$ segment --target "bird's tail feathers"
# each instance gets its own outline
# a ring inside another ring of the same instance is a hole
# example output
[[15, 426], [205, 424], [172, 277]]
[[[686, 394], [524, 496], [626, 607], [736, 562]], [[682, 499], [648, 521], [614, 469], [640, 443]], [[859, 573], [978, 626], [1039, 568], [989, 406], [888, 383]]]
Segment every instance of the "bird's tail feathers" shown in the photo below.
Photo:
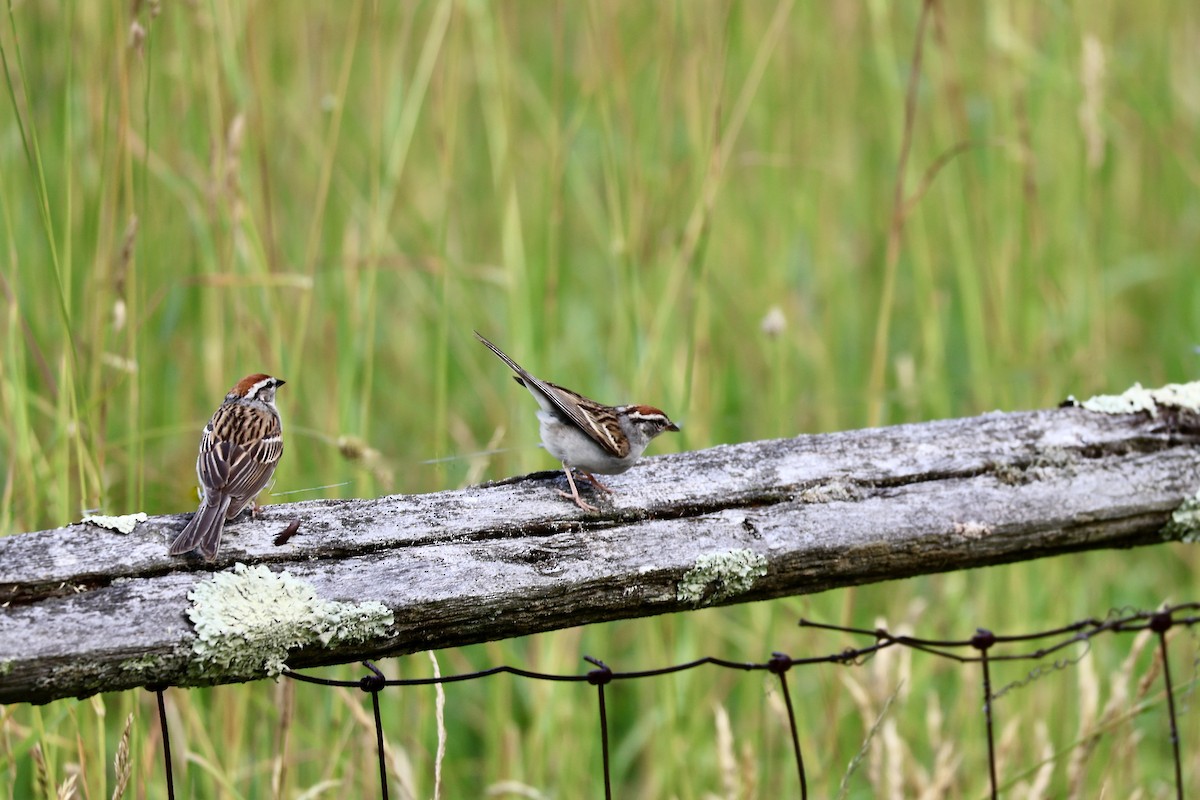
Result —
[[217, 554], [226, 518], [226, 514], [230, 501], [230, 497], [225, 497], [215, 504], [202, 503], [197, 512], [171, 544], [168, 551], [169, 555], [175, 556], [195, 551], [208, 561], [214, 560]]

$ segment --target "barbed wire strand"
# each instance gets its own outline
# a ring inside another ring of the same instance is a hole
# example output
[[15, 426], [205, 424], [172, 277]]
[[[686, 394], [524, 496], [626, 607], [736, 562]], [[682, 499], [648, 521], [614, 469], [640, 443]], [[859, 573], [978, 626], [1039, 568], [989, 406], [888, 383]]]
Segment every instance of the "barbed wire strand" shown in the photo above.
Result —
[[784, 653], [774, 652], [769, 662], [769, 670], [778, 676], [788, 716], [790, 730], [793, 742], [794, 756], [796, 761], [801, 792], [801, 800], [807, 800], [807, 787], [796, 720], [787, 680], [787, 673], [792, 665], [792, 659]]
[[[815, 657], [795, 658], [777, 651], [764, 663], [739, 662], [712, 656], [660, 668], [618, 673], [596, 657], [582, 657], [596, 668], [584, 674], [542, 673], [505, 664], [476, 672], [426, 678], [388, 679], [372, 661], [362, 662], [370, 673], [357, 680], [327, 679], [285, 669], [283, 675], [289, 679], [329, 687], [358, 688], [372, 696], [382, 799], [389, 800], [386, 755], [379, 694], [388, 687], [442, 685], [506, 674], [534, 680], [580, 683], [585, 682], [597, 688], [605, 800], [612, 799], [608, 720], [605, 687], [614, 681], [658, 677], [708, 665], [740, 671], [766, 671], [778, 676], [788, 718], [802, 800], [807, 799], [807, 785], [796, 717], [786, 677], [791, 667], [821, 664], [861, 665], [876, 653], [898, 645], [964, 664], [980, 663], [991, 797], [999, 797], [993, 714], [994, 702], [1008, 690], [1008, 685], [997, 694], [992, 691], [991, 664], [1002, 661], [1038, 661], [1065, 648], [1082, 643], [1090, 648], [1091, 639], [1106, 633], [1136, 633], [1147, 629], [1157, 634], [1165, 688], [1177, 800], [1184, 800], [1182, 761], [1174, 685], [1170, 673], [1168, 631], [1174, 627], [1192, 627], [1200, 622], [1200, 615], [1175, 616], [1181, 612], [1200, 611], [1200, 601], [1167, 606], [1153, 612], [1125, 609], [1111, 611], [1103, 620], [1092, 618], [1045, 631], [1003, 636], [981, 627], [969, 640], [939, 640], [892, 634], [884, 628], [866, 629], [800, 620], [798, 626], [875, 639], [873, 644]], [[157, 695], [169, 800], [174, 798], [173, 772], [163, 687], [150, 687]], [[1031, 651], [1014, 653], [993, 653], [996, 646], [1034, 642], [1060, 635], [1065, 639]], [[951, 652], [956, 648], [971, 648], [979, 653], [974, 656]], [[1037, 666], [1030, 673], [1032, 680], [1045, 672]]]
[[585, 655], [584, 659], [598, 668], [589, 672], [587, 676], [589, 683], [596, 686], [598, 691], [598, 698], [603, 774], [605, 793], [605, 800], [611, 800], [612, 796], [611, 783], [609, 744], [606, 704], [604, 691], [605, 685], [611, 681], [613, 676], [612, 670], [605, 664], [599, 660]]
[[1182, 800], [1183, 794], [1182, 765], [1181, 761], [1179, 737], [1168, 654], [1168, 646], [1166, 632], [1174, 625], [1170, 609], [1158, 613], [1151, 619], [1150, 628], [1157, 634], [1159, 641], [1168, 710], [1170, 737], [1174, 755], [1175, 779], [1177, 800]]
[[993, 708], [993, 697], [991, 689], [990, 664], [988, 657], [988, 650], [996, 643], [996, 636], [990, 631], [980, 628], [971, 640], [972, 646], [979, 650], [981, 654], [981, 664], [983, 691], [985, 724], [987, 737], [988, 753], [989, 778], [992, 800], [998, 800], [998, 785], [995, 754]]
[[376, 740], [380, 774], [382, 800], [388, 800], [388, 785], [384, 733], [381, 718], [379, 695], [380, 691], [386, 687], [386, 678], [373, 662], [368, 660], [361, 662], [371, 671], [372, 675], [364, 676], [360, 682], [360, 688], [365, 692], [369, 692], [372, 699], [376, 732]]
[[174, 789], [172, 763], [164, 693], [165, 689], [161, 687], [152, 689], [157, 697], [157, 705], [162, 736], [168, 800], [174, 800], [175, 796]]

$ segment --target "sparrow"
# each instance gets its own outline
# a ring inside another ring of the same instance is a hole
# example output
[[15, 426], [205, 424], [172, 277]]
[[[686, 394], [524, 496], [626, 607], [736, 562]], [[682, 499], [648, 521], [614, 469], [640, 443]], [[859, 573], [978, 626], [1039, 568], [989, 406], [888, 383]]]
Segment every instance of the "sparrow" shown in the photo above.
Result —
[[584, 511], [599, 510], [581, 498], [572, 473], [573, 468], [600, 490], [611, 493], [610, 489], [599, 481], [593, 473], [610, 475], [624, 473], [634, 464], [654, 438], [665, 431], [678, 431], [679, 427], [660, 409], [646, 405], [606, 406], [558, 385], [536, 378], [476, 330], [476, 337], [515, 372], [514, 380], [528, 390], [540, 407], [537, 413], [541, 438], [545, 449], [561, 462], [571, 489], [570, 494], [560, 491], [561, 496], [570, 498]]
[[196, 465], [196, 469], [203, 496], [197, 512], [169, 546], [168, 554], [174, 556], [196, 551], [207, 561], [215, 560], [226, 521], [234, 519], [249, 505], [253, 509], [254, 498], [264, 489], [274, 472], [283, 452], [281, 419], [275, 404], [275, 392], [285, 381], [260, 373], [245, 377], [232, 388], [203, 430]]

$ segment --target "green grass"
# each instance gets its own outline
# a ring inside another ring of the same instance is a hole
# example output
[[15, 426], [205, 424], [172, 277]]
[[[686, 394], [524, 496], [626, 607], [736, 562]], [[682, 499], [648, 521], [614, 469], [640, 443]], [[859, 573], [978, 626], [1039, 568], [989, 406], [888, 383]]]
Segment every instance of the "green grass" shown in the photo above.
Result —
[[[608, 401], [651, 401], [686, 423], [684, 434], [656, 441], [653, 451], [1054, 404], [1063, 398], [1195, 378], [1200, 336], [1200, 58], [1200, 8], [1164, 3], [939, 4], [926, 26], [900, 194], [908, 211], [889, 248], [920, 4], [342, 3], [292, 6], [219, 1], [144, 5], [133, 18], [127, 2], [13, 4], [0, 27], [8, 83], [0, 142], [3, 355], [0, 359], [0, 532], [57, 527], [87, 510], [162, 513], [192, 509], [197, 431], [240, 375], [264, 369], [288, 380], [280, 395], [289, 442], [274, 500], [432, 491], [554, 465], [539, 449], [532, 406], [470, 332], [477, 327], [538, 373]], [[713, 654], [744, 660], [832, 652], [850, 643], [794, 628], [797, 616], [872, 626], [878, 617], [935, 637], [1039, 629], [1124, 606], [1197, 598], [1193, 549], [1168, 547], [1077, 556], [655, 619], [615, 623], [438, 653], [443, 674], [507, 663], [560, 672], [586, 669], [584, 652], [625, 670]], [[987, 787], [977, 679], [969, 672], [917, 656], [791, 674], [812, 790], [832, 797], [891, 694], [895, 694], [846, 796], [917, 796], [934, 774], [952, 781], [936, 796], [981, 797]], [[378, 791], [369, 701], [359, 693], [266, 683], [168, 694], [180, 797], [370, 796]], [[773, 678], [707, 670], [610, 688], [617, 796], [658, 798], [794, 796], [789, 743]], [[1001, 779], [1034, 785], [1036, 767], [1049, 757], [1047, 796], [1096, 796], [1171, 796], [1162, 684], [1137, 690], [1151, 653], [1122, 666], [1132, 642], [1112, 637], [1092, 647], [1094, 680], [1079, 666], [1051, 673], [1001, 700]], [[529, 787], [530, 798], [600, 795], [593, 689], [496, 678], [446, 688], [443, 797], [472, 797], [508, 780]], [[0, 709], [0, 768], [11, 797], [49, 796], [74, 774], [84, 797], [109, 797], [125, 718], [131, 712], [131, 796], [165, 795], [153, 697], [133, 691], [92, 700]], [[434, 690], [391, 691], [384, 698], [395, 796], [433, 796]], [[1093, 690], [1100, 708], [1125, 685], [1137, 715], [1109, 726], [1079, 765]], [[1182, 732], [1189, 789], [1200, 789], [1200, 718], [1190, 695]], [[1195, 689], [1196, 638], [1179, 634], [1176, 681]], [[390, 675], [428, 674], [427, 657], [384, 662]], [[776, 337], [761, 328], [774, 307], [787, 323]], [[728, 711], [732, 741], [720, 744], [717, 709]]]

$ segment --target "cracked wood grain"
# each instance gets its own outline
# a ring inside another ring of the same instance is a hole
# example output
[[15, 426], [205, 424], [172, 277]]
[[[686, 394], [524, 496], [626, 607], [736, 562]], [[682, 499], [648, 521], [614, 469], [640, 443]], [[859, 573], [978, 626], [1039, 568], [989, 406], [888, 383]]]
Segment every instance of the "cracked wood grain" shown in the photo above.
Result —
[[[645, 460], [610, 483], [616, 492], [598, 514], [585, 514], [555, 494], [562, 473], [547, 472], [436, 494], [269, 505], [258, 520], [230, 524], [215, 564], [166, 556], [167, 538], [182, 528], [189, 515], [153, 516], [128, 536], [83, 524], [0, 539], [0, 702], [36, 702], [144, 686], [219, 683], [253, 678], [197, 666], [187, 593], [233, 563], [262, 564], [305, 581], [324, 599], [357, 603], [379, 600], [393, 613], [385, 633], [365, 641], [296, 649], [288, 666], [306, 667], [498, 639], [594, 622], [688, 610], [697, 604], [680, 596], [679, 583], [702, 556], [746, 550], [763, 563], [763, 574], [729, 597], [718, 584], [698, 602], [746, 602], [922, 574], [1004, 563], [1081, 550], [1157, 543], [1173, 511], [1200, 489], [1200, 423], [1194, 413], [1107, 415], [1067, 407], [715, 447]], [[298, 523], [279, 546], [274, 539]]]

